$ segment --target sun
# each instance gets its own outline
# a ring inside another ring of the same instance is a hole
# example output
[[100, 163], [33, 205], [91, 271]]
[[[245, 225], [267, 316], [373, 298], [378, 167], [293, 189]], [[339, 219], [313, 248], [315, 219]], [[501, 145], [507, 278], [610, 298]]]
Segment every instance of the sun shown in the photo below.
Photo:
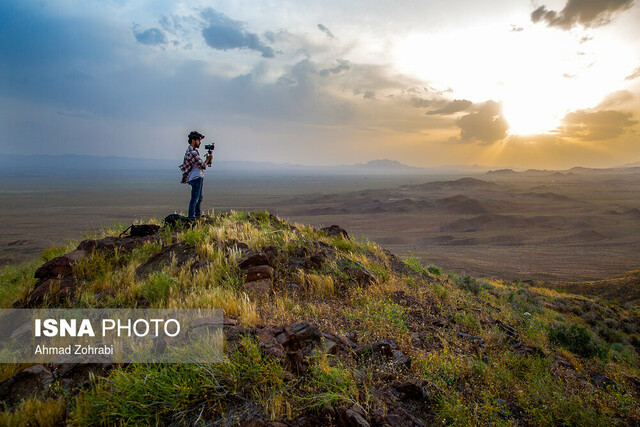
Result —
[[559, 97], [551, 102], [548, 98], [549, 93], [540, 91], [536, 92], [535, 87], [528, 87], [525, 85], [521, 85], [506, 92], [502, 102], [503, 109], [503, 114], [509, 125], [509, 134], [524, 135], [542, 134], [547, 133], [561, 126], [563, 118], [570, 108], [563, 100]]
[[442, 93], [443, 98], [471, 100], [476, 106], [490, 100], [502, 103], [503, 113], [510, 127], [509, 133], [521, 135], [546, 134], [558, 129], [567, 113], [581, 109], [595, 109], [606, 95], [624, 86], [626, 75], [636, 67], [634, 47], [604, 34], [584, 45], [570, 32], [549, 31], [543, 26], [533, 26], [519, 33], [505, 32], [504, 27], [449, 29], [434, 33], [420, 33], [408, 34], [398, 39], [394, 52], [394, 65], [403, 73], [416, 77]]

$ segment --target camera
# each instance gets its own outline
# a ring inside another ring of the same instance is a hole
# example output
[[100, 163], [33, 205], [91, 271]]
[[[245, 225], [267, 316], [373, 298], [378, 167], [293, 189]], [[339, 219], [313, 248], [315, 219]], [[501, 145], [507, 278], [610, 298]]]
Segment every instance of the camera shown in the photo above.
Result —
[[205, 145], [205, 147], [204, 148], [210, 152], [211, 151], [215, 149], [215, 144], [213, 143], [211, 144]]

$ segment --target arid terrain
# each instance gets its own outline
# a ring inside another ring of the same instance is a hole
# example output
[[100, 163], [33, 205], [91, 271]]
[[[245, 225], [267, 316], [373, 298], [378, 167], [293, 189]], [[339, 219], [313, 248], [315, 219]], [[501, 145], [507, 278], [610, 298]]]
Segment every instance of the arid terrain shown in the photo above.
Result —
[[[246, 176], [210, 175], [205, 184], [205, 208], [226, 209], [267, 209], [289, 220], [318, 225], [340, 224], [357, 237], [374, 241], [403, 256], [413, 256], [444, 269], [487, 277], [572, 282], [606, 279], [638, 268], [640, 249], [640, 168], [598, 170], [577, 168], [567, 171], [519, 171], [503, 170], [470, 176], [277, 176]], [[150, 217], [162, 218], [169, 213], [185, 209], [189, 188], [176, 182], [174, 174], [150, 172], [133, 176], [110, 175], [98, 177], [32, 177], [25, 179], [3, 178], [0, 194], [0, 263], [4, 264], [38, 256], [44, 247], [63, 243], [65, 239], [81, 239], [83, 234], [117, 222], [128, 223]]]
[[285, 201], [281, 212], [297, 220], [314, 223], [338, 223], [403, 255], [411, 255], [449, 270], [456, 270], [479, 275], [516, 279], [580, 281], [603, 279], [638, 267], [640, 248], [640, 168], [593, 170], [577, 168], [566, 172], [529, 171], [519, 173], [509, 170], [496, 171], [470, 178], [402, 186], [381, 190], [369, 190], [311, 197], [297, 197]]

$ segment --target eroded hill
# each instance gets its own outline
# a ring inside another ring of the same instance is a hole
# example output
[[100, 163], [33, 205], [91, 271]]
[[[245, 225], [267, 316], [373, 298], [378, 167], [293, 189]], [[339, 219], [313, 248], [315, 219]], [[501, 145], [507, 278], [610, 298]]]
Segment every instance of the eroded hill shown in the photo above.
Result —
[[0, 418], [0, 424], [80, 424], [330, 425], [388, 425], [399, 426], [456, 424], [543, 425], [555, 424], [588, 425], [634, 424], [640, 422], [639, 321], [637, 307], [606, 304], [586, 297], [558, 293], [519, 282], [487, 281], [468, 276], [445, 275], [437, 266], [423, 266], [416, 258], [401, 259], [372, 242], [356, 240], [340, 227], [318, 229], [284, 221], [267, 213], [232, 212], [215, 215], [191, 227], [165, 228], [151, 237], [116, 237], [121, 230], [109, 230], [94, 239], [45, 251], [42, 261], [2, 270], [2, 307], [103, 307], [196, 308], [215, 307], [225, 310], [226, 362], [217, 364], [2, 365], [0, 395], [6, 407]]

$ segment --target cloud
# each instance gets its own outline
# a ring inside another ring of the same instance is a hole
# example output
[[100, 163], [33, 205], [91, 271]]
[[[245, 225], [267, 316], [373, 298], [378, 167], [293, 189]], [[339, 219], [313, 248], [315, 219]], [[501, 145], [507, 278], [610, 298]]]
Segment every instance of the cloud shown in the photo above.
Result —
[[167, 44], [167, 39], [164, 33], [160, 30], [156, 28], [152, 28], [142, 31], [140, 25], [134, 24], [132, 29], [135, 37], [138, 42], [145, 45], [149, 45], [162, 46]]
[[630, 92], [626, 90], [620, 90], [612, 93], [606, 96], [600, 103], [596, 108], [596, 110], [605, 110], [620, 106], [630, 101], [634, 98], [634, 95]]
[[333, 33], [325, 26], [322, 24], [318, 24], [317, 26], [319, 30], [326, 34], [330, 39], [335, 39], [335, 37]]
[[585, 110], [579, 110], [568, 113], [563, 120], [564, 124], [560, 129], [562, 136], [577, 138], [586, 141], [598, 141], [611, 139], [624, 134], [627, 130], [638, 122], [631, 119], [633, 114], [612, 110], [591, 111]]
[[466, 100], [462, 99], [457, 99], [448, 103], [443, 107], [436, 110], [429, 111], [425, 114], [430, 115], [448, 115], [456, 113], [462, 111], [466, 110], [473, 105], [471, 101]]
[[427, 108], [432, 106], [435, 104], [439, 104], [440, 101], [432, 99], [426, 99], [418, 97], [413, 97], [409, 100], [413, 106], [417, 108]]
[[640, 77], [640, 67], [637, 67], [631, 74], [626, 77], [625, 78], [626, 81], [630, 81]]
[[537, 23], [542, 21], [546, 22], [547, 26], [554, 27], [564, 30], [568, 30], [577, 25], [581, 25], [584, 27], [595, 27], [608, 24], [611, 20], [614, 13], [624, 11], [630, 8], [633, 4], [633, 0], [568, 0], [564, 8], [559, 12], [549, 10], [543, 5], [534, 10], [531, 14], [531, 18], [532, 22]]
[[336, 67], [324, 69], [319, 72], [320, 75], [325, 76], [325, 77], [331, 75], [329, 74], [333, 74], [335, 75], [340, 74], [344, 71], [348, 71], [351, 67], [351, 63], [347, 60], [337, 59], [338, 64]]
[[525, 29], [523, 27], [517, 26], [512, 24], [511, 27], [511, 32], [521, 32]]
[[496, 141], [504, 139], [507, 135], [507, 131], [509, 126], [502, 113], [502, 105], [494, 101], [490, 100], [479, 107], [477, 112], [466, 115], [456, 120], [456, 125], [461, 129], [460, 136], [460, 141], [479, 141], [485, 144], [489, 144]]
[[246, 31], [244, 22], [234, 20], [219, 12], [210, 7], [201, 12], [201, 17], [209, 24], [201, 31], [205, 41], [211, 48], [218, 50], [241, 49], [247, 49], [261, 52], [263, 57], [268, 58], [272, 58], [275, 56], [272, 48], [264, 44], [256, 34]]

